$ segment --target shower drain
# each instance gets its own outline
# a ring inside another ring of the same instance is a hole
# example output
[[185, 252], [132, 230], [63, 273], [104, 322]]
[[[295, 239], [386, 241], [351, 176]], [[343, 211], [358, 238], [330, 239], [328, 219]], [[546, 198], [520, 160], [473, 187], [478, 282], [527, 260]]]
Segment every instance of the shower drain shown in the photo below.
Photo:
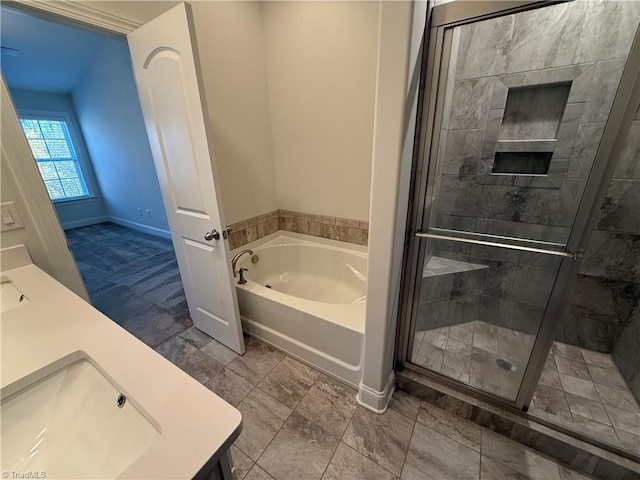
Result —
[[512, 363], [507, 360], [500, 358], [496, 360], [496, 364], [501, 368], [505, 370], [511, 371], [515, 371], [517, 369], [516, 368]]

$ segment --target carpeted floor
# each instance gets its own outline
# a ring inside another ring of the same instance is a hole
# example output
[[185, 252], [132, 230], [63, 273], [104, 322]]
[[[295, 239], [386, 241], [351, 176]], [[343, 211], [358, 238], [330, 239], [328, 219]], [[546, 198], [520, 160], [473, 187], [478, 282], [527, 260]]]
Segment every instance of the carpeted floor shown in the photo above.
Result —
[[171, 240], [160, 238], [110, 223], [104, 223], [66, 231], [68, 241], [84, 280], [93, 304], [99, 310], [153, 349], [168, 339], [192, 326], [174, 251]]

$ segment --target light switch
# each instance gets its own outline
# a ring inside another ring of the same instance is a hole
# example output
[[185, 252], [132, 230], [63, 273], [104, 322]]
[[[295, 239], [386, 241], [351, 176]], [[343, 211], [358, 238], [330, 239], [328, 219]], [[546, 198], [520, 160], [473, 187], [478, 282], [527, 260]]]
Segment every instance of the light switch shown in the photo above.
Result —
[[0, 213], [1, 227], [0, 231], [2, 232], [20, 229], [24, 228], [23, 222], [19, 212], [14, 202], [4, 202], [0, 204]]

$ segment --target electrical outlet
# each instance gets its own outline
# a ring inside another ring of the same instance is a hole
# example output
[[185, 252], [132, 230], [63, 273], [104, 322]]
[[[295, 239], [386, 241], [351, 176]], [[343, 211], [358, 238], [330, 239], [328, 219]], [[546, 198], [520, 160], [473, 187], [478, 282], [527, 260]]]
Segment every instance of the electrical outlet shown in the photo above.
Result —
[[143, 216], [143, 213], [141, 208], [139, 207], [138, 206], [137, 210], [139, 214], [139, 216]]
[[148, 217], [151, 218], [151, 212], [148, 208], [146, 211]]

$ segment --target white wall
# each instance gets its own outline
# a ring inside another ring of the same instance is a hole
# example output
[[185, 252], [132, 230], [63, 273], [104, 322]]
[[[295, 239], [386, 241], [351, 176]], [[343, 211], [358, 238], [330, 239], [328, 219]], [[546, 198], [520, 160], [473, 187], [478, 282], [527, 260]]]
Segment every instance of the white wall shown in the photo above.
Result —
[[262, 7], [260, 2], [201, 2], [192, 4], [195, 27], [213, 143], [214, 156], [219, 176], [224, 211], [227, 223], [231, 224], [277, 209], [275, 176], [266, 71], [262, 17]]
[[374, 98], [375, 88], [378, 11], [378, 2], [265, 2], [263, 6], [266, 54], [278, 204], [279, 208], [317, 214], [367, 220], [369, 213]]
[[105, 220], [106, 212], [94, 173], [91, 162], [77, 118], [72, 100], [69, 95], [16, 89], [9, 89], [17, 110], [25, 113], [30, 110], [67, 113], [70, 118], [70, 127], [76, 135], [76, 152], [81, 159], [85, 179], [93, 188], [94, 198], [90, 198], [65, 202], [59, 202], [54, 204], [58, 217], [64, 228], [71, 228], [90, 224]]
[[[77, 114], [109, 217], [114, 221], [154, 233], [168, 234], [168, 224], [140, 107], [126, 43], [115, 39], [107, 39], [89, 69], [82, 77], [72, 93]], [[143, 211], [141, 216], [138, 211], [139, 207]]]

